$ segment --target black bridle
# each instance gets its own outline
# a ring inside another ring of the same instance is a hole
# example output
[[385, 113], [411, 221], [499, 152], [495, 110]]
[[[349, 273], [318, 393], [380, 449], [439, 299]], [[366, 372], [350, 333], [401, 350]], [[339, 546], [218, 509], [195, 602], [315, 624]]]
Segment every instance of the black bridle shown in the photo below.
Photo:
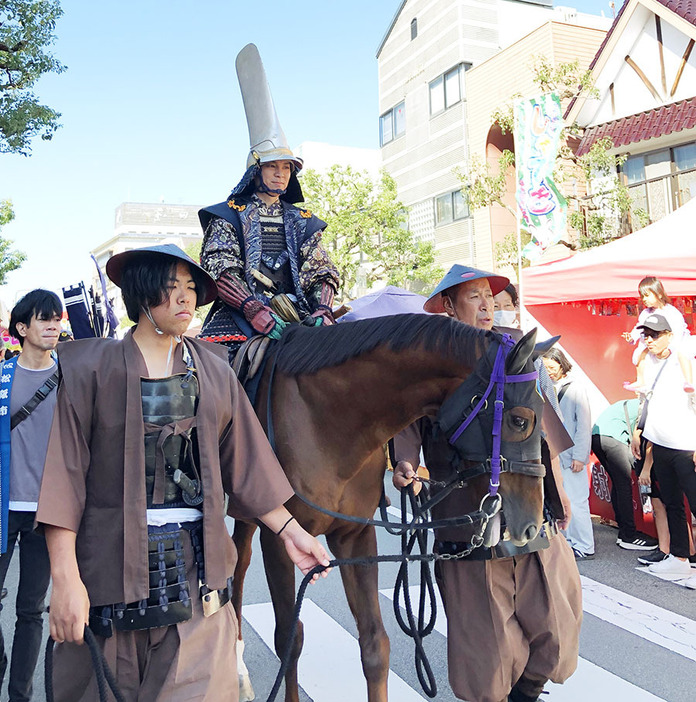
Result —
[[[457, 475], [463, 482], [483, 474], [490, 475], [487, 497], [493, 500], [499, 498], [500, 475], [506, 472], [544, 478], [546, 470], [540, 460], [538, 437], [541, 425], [536, 421], [531, 434], [518, 447], [518, 456], [503, 456], [502, 451], [502, 425], [506, 405], [512, 405], [515, 398], [507, 399], [506, 386], [531, 382], [538, 383], [538, 370], [521, 373], [509, 373], [507, 369], [508, 361], [515, 342], [509, 334], [496, 335], [497, 345], [491, 343], [487, 352], [480, 360], [475, 371], [442, 405], [434, 422], [436, 429], [445, 435], [449, 444], [456, 452]], [[466, 460], [469, 465], [460, 465]]]

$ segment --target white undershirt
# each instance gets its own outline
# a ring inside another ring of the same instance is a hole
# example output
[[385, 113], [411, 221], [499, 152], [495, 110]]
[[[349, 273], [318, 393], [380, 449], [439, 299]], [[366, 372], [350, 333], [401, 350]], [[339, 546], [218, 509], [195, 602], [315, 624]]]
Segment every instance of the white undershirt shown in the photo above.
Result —
[[194, 508], [164, 508], [160, 509], [147, 509], [147, 522], [148, 526], [162, 526], [166, 524], [193, 522], [201, 520], [203, 517], [201, 510]]

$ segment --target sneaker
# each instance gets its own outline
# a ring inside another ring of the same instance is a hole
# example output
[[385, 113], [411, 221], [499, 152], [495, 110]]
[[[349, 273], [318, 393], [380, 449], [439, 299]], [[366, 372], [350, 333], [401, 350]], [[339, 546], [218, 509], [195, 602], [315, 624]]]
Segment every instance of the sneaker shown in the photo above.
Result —
[[667, 558], [658, 563], [654, 563], [647, 568], [652, 573], [671, 580], [675, 580], [689, 577], [692, 573], [690, 564], [688, 560], [683, 561], [670, 554]]
[[618, 538], [616, 542], [619, 547], [628, 550], [655, 550], [658, 546], [658, 540], [648, 535], [637, 532], [632, 540]]
[[595, 553], [587, 553], [583, 552], [576, 548], [572, 548], [574, 554], [575, 560], [591, 560], [595, 558]]
[[683, 584], [686, 587], [690, 589], [696, 590], [696, 575], [693, 575], [687, 579]]
[[668, 555], [658, 549], [650, 553], [643, 556], [638, 557], [638, 562], [642, 564], [649, 565], [659, 563], [668, 558]]

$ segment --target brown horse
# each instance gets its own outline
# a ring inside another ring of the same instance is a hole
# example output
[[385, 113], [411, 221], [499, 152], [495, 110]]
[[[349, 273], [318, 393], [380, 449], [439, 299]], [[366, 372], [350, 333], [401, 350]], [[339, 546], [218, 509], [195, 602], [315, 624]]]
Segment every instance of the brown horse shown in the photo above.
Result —
[[[491, 344], [499, 344], [499, 337], [441, 316], [400, 315], [316, 328], [297, 327], [288, 330], [281, 344], [273, 373], [267, 365], [257, 395], [256, 412], [267, 430], [269, 375], [274, 375], [269, 396], [276, 454], [296, 492], [326, 509], [364, 518], [373, 517], [380, 498], [386, 464], [384, 446], [390, 438], [421, 416], [434, 415], [443, 402], [470, 376]], [[367, 682], [368, 702], [386, 702], [389, 664], [389, 642], [382, 623], [378, 599], [377, 567], [340, 567], [344, 589], [358, 629], [362, 666]], [[329, 547], [337, 559], [376, 555], [375, 527], [343, 521], [321, 514], [294, 497], [287, 506], [303, 527], [314, 535], [325, 534]], [[295, 573], [279, 539], [265, 527], [260, 530], [265, 568], [276, 618], [275, 645], [279, 657], [285, 650], [293, 614]], [[523, 543], [536, 535], [542, 520], [542, 478], [508, 473], [502, 477], [500, 489], [508, 530], [515, 543]], [[540, 415], [541, 398], [534, 392], [527, 392], [539, 401], [535, 408], [506, 406], [503, 423], [503, 442], [527, 439]], [[254, 524], [237, 521], [233, 532], [240, 559], [234, 576], [234, 604], [240, 623], [244, 577], [250, 561]], [[507, 357], [507, 373], [533, 371], [534, 332], [519, 342]], [[296, 635], [292, 662], [286, 675], [286, 702], [298, 702], [297, 660], [302, 647], [303, 635], [301, 622]], [[488, 477], [471, 481], [472, 510], [476, 508], [487, 487]], [[254, 699], [248, 679], [243, 681], [240, 673], [241, 699]]]

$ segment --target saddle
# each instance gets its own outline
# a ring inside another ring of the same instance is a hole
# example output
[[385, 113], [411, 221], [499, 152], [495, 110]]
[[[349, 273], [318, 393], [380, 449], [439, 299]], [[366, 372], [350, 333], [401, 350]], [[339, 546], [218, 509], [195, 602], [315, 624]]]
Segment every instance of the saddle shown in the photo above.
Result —
[[252, 337], [243, 343], [237, 352], [232, 367], [239, 381], [243, 387], [252, 405], [254, 404], [255, 398], [265, 361], [267, 352], [272, 345], [272, 340], [265, 336], [261, 335]]

